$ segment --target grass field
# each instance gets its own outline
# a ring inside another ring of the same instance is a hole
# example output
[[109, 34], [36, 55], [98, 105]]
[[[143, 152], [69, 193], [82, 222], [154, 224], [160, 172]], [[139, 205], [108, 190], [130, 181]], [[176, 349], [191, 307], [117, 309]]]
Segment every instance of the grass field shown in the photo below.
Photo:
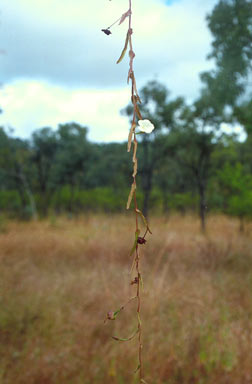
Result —
[[[96, 216], [73, 220], [59, 219], [34, 223], [8, 222], [0, 235], [0, 384], [102, 384], [112, 383], [125, 384], [136, 383], [133, 372], [137, 364], [137, 342], [120, 343], [112, 340], [111, 335], [126, 337], [132, 333], [136, 324], [134, 302], [114, 321], [103, 323], [107, 311], [117, 309], [133, 295], [134, 287], [130, 286], [129, 272], [131, 261], [129, 254], [134, 238], [134, 219], [130, 214], [126, 216]], [[168, 219], [152, 218], [150, 222], [154, 234], [141, 249], [142, 268], [144, 277], [144, 288], [142, 306], [144, 368], [146, 381], [151, 384], [252, 384], [252, 226], [248, 225], [245, 234], [239, 233], [239, 222], [220, 216], [208, 218], [208, 231], [205, 236], [200, 233], [198, 218], [174, 216]]]

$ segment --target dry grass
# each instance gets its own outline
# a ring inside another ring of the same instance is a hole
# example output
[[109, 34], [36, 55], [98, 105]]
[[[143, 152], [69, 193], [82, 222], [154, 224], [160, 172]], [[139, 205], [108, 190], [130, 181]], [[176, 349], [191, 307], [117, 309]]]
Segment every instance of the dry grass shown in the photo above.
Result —
[[[133, 332], [136, 322], [133, 302], [114, 322], [102, 324], [107, 310], [115, 310], [133, 294], [133, 289], [129, 285], [129, 252], [133, 242], [132, 225], [133, 217], [106, 217], [97, 216], [69, 221], [61, 219], [55, 222], [23, 223], [8, 223], [6, 232], [0, 233], [0, 384], [48, 384], [135, 383], [132, 373], [137, 363], [135, 342], [119, 343], [112, 340], [111, 335], [126, 337]], [[149, 384], [216, 384], [252, 384], [251, 358], [252, 352], [252, 251], [251, 227], [242, 236], [238, 231], [239, 223], [223, 217], [213, 217], [209, 219], [207, 236], [200, 235], [198, 220], [192, 217], [173, 217], [168, 220], [157, 218], [152, 219], [153, 238], [144, 245], [142, 254], [144, 277], [143, 312], [145, 377]]]

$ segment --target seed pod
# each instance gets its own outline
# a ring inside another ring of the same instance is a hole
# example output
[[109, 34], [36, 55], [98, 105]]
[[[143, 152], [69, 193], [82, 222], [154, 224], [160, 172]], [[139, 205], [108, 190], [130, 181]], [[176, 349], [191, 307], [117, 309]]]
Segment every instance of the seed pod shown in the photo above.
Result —
[[113, 33], [108, 29], [103, 29], [101, 31], [103, 32], [107, 35], [109, 35]]
[[141, 237], [138, 237], [137, 242], [139, 244], [145, 244], [146, 242], [145, 238]]

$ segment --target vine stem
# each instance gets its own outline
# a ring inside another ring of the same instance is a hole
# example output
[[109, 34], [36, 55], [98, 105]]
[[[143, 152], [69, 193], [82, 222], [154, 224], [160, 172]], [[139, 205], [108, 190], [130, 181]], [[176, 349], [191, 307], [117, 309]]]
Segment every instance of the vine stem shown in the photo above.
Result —
[[[139, 383], [141, 383], [143, 378], [142, 353], [142, 330], [140, 314], [141, 308], [141, 292], [140, 287], [141, 277], [140, 266], [139, 249], [138, 244], [136, 244], [135, 257], [137, 277], [136, 298], [137, 296], [137, 309], [138, 331], [138, 357], [139, 379]], [[130, 55], [130, 63], [129, 74], [128, 79], [131, 78], [131, 97], [133, 105], [134, 110], [133, 111], [133, 118], [132, 123], [134, 126], [135, 122], [137, 113], [137, 101], [134, 94], [135, 90], [133, 64], [134, 55], [133, 51], [132, 36], [133, 31], [132, 28], [132, 0], [129, 0], [129, 41], [130, 51], [132, 55]], [[136, 219], [136, 234], [139, 230], [138, 221], [138, 209], [136, 191], [136, 173], [133, 176], [133, 183], [135, 184], [134, 195], [134, 204]], [[134, 131], [134, 145], [137, 146], [137, 140], [135, 130]], [[137, 161], [137, 159], [134, 160]]]

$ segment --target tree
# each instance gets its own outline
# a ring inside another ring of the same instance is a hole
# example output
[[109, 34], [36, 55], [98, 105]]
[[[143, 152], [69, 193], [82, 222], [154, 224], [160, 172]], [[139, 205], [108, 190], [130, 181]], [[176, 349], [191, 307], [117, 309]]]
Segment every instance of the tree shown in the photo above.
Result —
[[132, 173], [131, 166], [129, 163], [128, 155], [125, 149], [126, 148], [125, 143], [108, 143], [106, 144], [92, 144], [92, 150], [91, 148], [92, 155], [92, 159], [89, 159], [90, 165], [87, 170], [86, 185], [88, 188], [101, 187], [112, 187], [116, 191], [121, 191], [128, 187], [128, 181], [130, 178]]
[[180, 165], [180, 170], [189, 177], [191, 178], [191, 185], [194, 185], [199, 195], [199, 213], [201, 221], [201, 227], [204, 232], [206, 226], [205, 219], [205, 214], [207, 205], [206, 200], [206, 192], [211, 169], [211, 155], [214, 149], [213, 132], [198, 131], [197, 126], [191, 126], [185, 125], [179, 127], [168, 135], [166, 142], [166, 153], [170, 156], [172, 156], [175, 162]]
[[226, 163], [224, 167], [218, 172], [218, 176], [219, 184], [226, 201], [226, 212], [231, 215], [238, 216], [240, 220], [240, 230], [243, 231], [244, 229], [244, 218], [252, 218], [252, 177], [250, 173], [246, 173], [245, 169], [241, 163], [237, 163], [233, 166], [228, 163]]
[[32, 139], [31, 143], [32, 153], [31, 159], [36, 169], [35, 176], [35, 182], [34, 182], [36, 190], [40, 193], [41, 208], [42, 214], [45, 216], [47, 213], [50, 202], [51, 197], [54, 190], [56, 186], [53, 182], [53, 169], [55, 166], [55, 159], [58, 147], [57, 139], [56, 134], [51, 128], [47, 127], [35, 131], [32, 135]]
[[27, 213], [27, 199], [29, 206], [29, 216], [31, 215], [33, 219], [37, 219], [37, 208], [31, 186], [31, 172], [29, 166], [30, 149], [28, 142], [15, 138], [9, 137], [1, 127], [0, 130], [0, 176], [3, 182], [3, 186], [6, 188], [13, 188], [18, 191], [23, 207], [23, 212]]
[[69, 123], [67, 124], [60, 125], [56, 134], [58, 147], [55, 159], [56, 165], [54, 171], [54, 179], [57, 184], [64, 185], [68, 185], [70, 189], [71, 198], [70, 196], [68, 211], [72, 213], [73, 211], [73, 206], [74, 190], [77, 186], [80, 187], [84, 184], [85, 176], [87, 174], [92, 157], [92, 149], [87, 139], [87, 128], [75, 123]]
[[[207, 18], [209, 28], [214, 38], [212, 45], [212, 51], [208, 57], [215, 60], [216, 65], [216, 69], [202, 74], [201, 78], [205, 85], [205, 93], [211, 96], [212, 101], [211, 103], [216, 109], [219, 116], [221, 111], [225, 111], [225, 106], [233, 107], [237, 102], [239, 98], [246, 90], [248, 85], [247, 80], [252, 68], [252, 11], [251, 0], [220, 0], [211, 13]], [[219, 101], [214, 103], [214, 99]]]

